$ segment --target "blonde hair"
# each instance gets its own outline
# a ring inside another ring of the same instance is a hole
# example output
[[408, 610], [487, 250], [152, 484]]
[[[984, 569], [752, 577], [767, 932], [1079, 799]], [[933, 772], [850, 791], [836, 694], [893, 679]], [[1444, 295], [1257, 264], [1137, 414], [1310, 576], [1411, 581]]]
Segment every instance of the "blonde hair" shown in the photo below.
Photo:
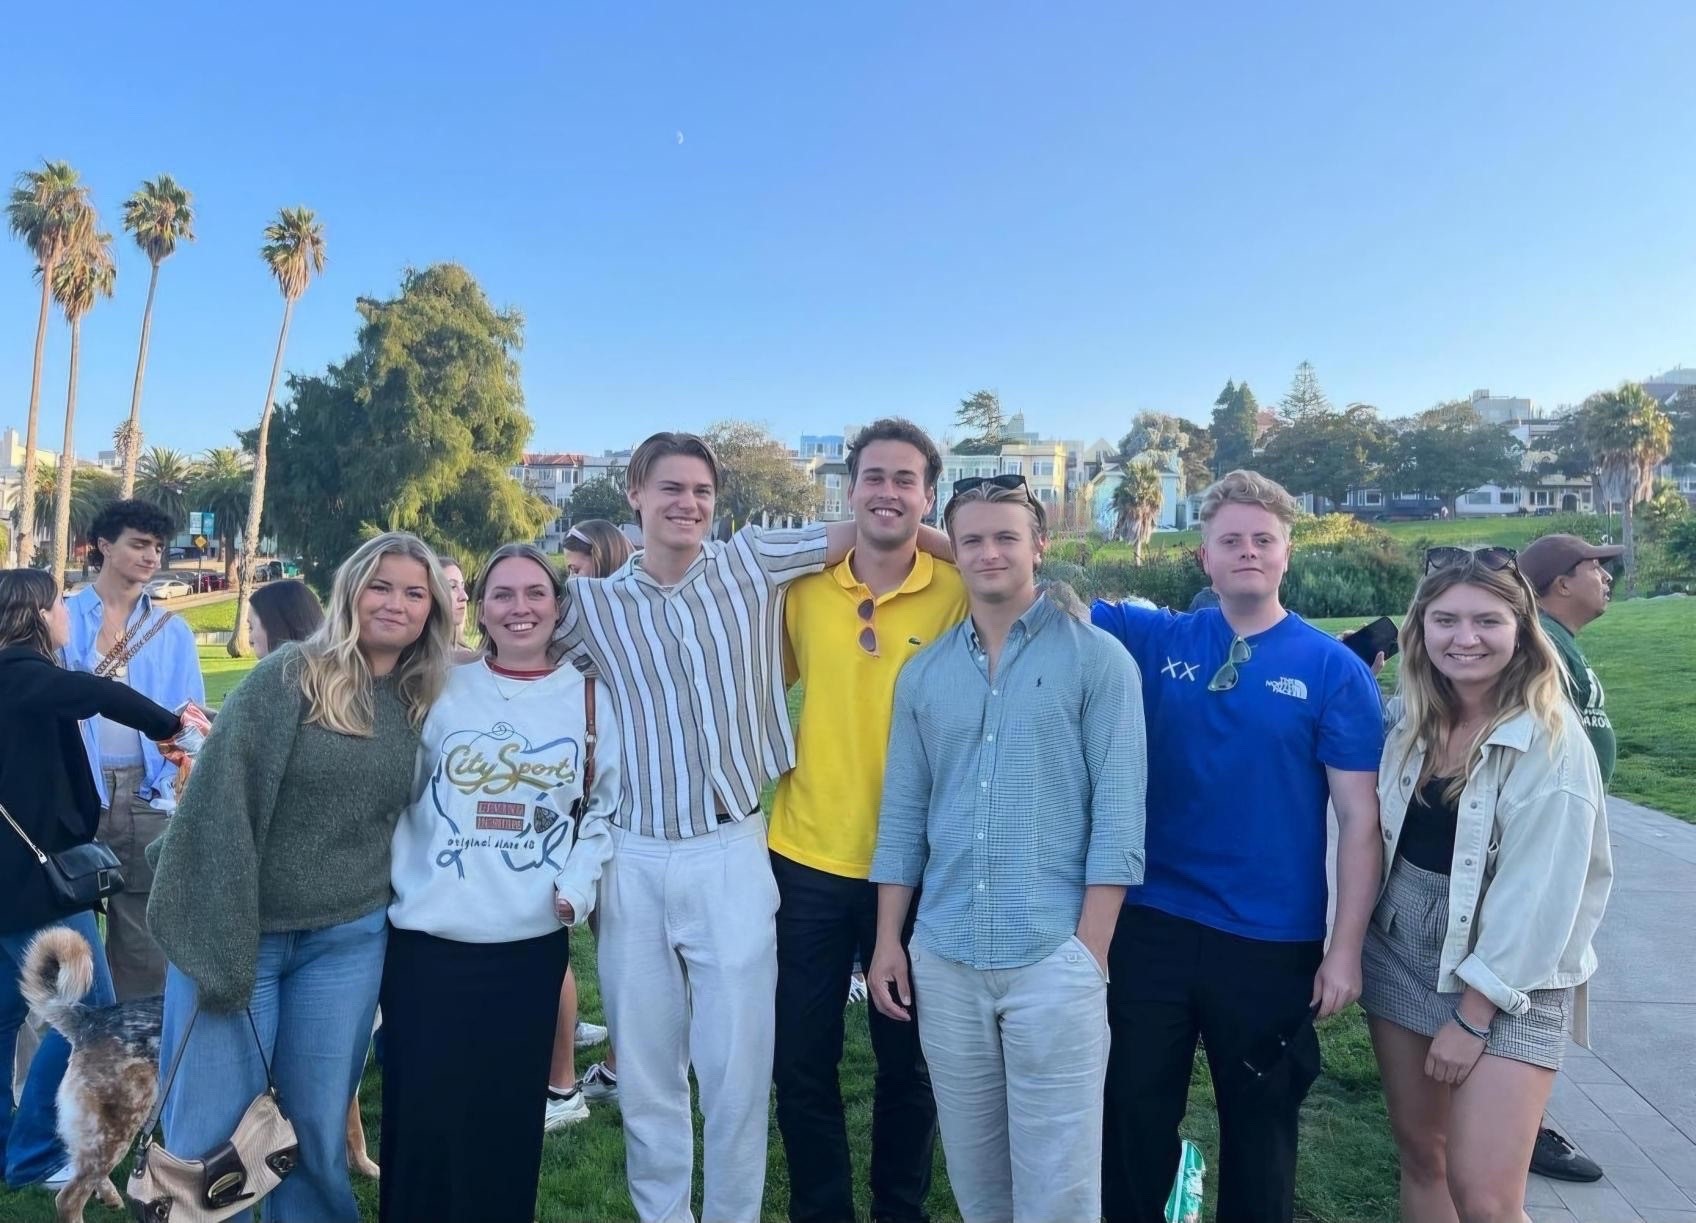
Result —
[[1417, 743], [1426, 745], [1425, 760], [1416, 785], [1422, 787], [1435, 776], [1437, 748], [1460, 720], [1459, 704], [1450, 680], [1436, 668], [1426, 647], [1423, 618], [1433, 601], [1456, 586], [1468, 585], [1503, 601], [1512, 610], [1516, 631], [1516, 653], [1497, 678], [1492, 694], [1496, 708], [1470, 744], [1460, 773], [1444, 791], [1449, 801], [1458, 801], [1466, 780], [1481, 759], [1484, 744], [1498, 726], [1529, 710], [1550, 735], [1551, 745], [1558, 745], [1564, 733], [1565, 694], [1563, 664], [1539, 623], [1535, 593], [1514, 564], [1494, 570], [1471, 558], [1430, 572], [1420, 583], [1398, 636], [1402, 660], [1397, 688], [1403, 704], [1403, 717], [1397, 733], [1403, 735], [1400, 758], [1404, 766]]
[[524, 542], [513, 542], [502, 546], [493, 553], [481, 570], [471, 597], [471, 618], [475, 623], [482, 640], [481, 652], [485, 658], [496, 658], [498, 650], [492, 636], [482, 624], [482, 615], [491, 577], [498, 564], [508, 559], [527, 559], [537, 564], [549, 577], [556, 606], [556, 621], [558, 616], [558, 606], [565, 594], [565, 580], [546, 554], [533, 544]]
[[1203, 493], [1198, 515], [1205, 536], [1207, 527], [1220, 509], [1229, 504], [1256, 506], [1275, 515], [1285, 526], [1286, 534], [1300, 512], [1299, 505], [1282, 485], [1252, 470], [1240, 469], [1230, 472], [1212, 484]]
[[983, 483], [951, 497], [944, 510], [944, 529], [952, 539], [954, 517], [959, 507], [974, 503], [1003, 504], [1017, 504], [1027, 509], [1033, 521], [1035, 539], [1039, 544], [1047, 538], [1046, 514], [1042, 505], [1029, 492], [1028, 487], [1021, 485], [1015, 488], [1008, 488], [989, 483]]
[[368, 737], [374, 733], [373, 676], [359, 645], [358, 603], [385, 557], [398, 556], [420, 562], [427, 571], [432, 606], [420, 637], [401, 652], [392, 673], [411, 725], [420, 727], [443, 684], [453, 652], [450, 593], [436, 555], [412, 534], [390, 531], [365, 542], [336, 571], [325, 622], [301, 647], [301, 687], [308, 706], [307, 720], [340, 734]]

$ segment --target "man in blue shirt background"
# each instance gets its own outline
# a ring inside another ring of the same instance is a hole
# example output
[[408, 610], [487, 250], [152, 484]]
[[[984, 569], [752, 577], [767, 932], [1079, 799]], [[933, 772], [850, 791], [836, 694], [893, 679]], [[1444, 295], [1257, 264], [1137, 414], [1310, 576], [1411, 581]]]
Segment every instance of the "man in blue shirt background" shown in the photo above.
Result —
[[[875, 1007], [893, 1020], [910, 1021], [915, 1000], [924, 1014], [919, 1034], [930, 1072], [952, 1188], [966, 1223], [1096, 1219], [1100, 1214], [1102, 1101], [1107, 1059], [1107, 954], [1127, 886], [1141, 880], [1145, 778], [1142, 714], [1136, 667], [1109, 638], [1038, 593], [1033, 574], [1046, 537], [1043, 511], [1017, 475], [958, 481], [944, 516], [970, 600], [970, 618], [909, 661], [898, 680], [871, 879], [879, 884], [876, 947], [866, 975]], [[902, 929], [921, 879], [924, 884], [909, 950], [902, 949]]]
[[[1378, 692], [1367, 667], [1339, 642], [1282, 607], [1278, 593], [1288, 562], [1295, 503], [1281, 486], [1253, 472], [1234, 471], [1208, 489], [1201, 505], [1202, 559], [1220, 605], [1187, 614], [1098, 601], [1091, 618], [1123, 643], [1142, 669], [1149, 760], [1146, 880], [1130, 890], [1111, 950], [1109, 1006], [1112, 1034], [1104, 1126], [1103, 1209], [1109, 1222], [1160, 1223], [1179, 1157], [1179, 1136], [1198, 1034], [1206, 1048], [1220, 1117], [1219, 1218], [1288, 1221], [1292, 1215], [1299, 1105], [1319, 1071], [1319, 1048], [1309, 1017], [1325, 1018], [1354, 1003], [1361, 989], [1361, 947], [1376, 896], [1381, 858], [1375, 783], [1383, 737]], [[1336, 922], [1326, 950], [1328, 800], [1336, 809], [1340, 828]]]
[[[158, 506], [138, 499], [106, 505], [91, 525], [88, 542], [99, 552], [101, 568], [94, 581], [68, 597], [71, 637], [64, 651], [66, 666], [115, 678], [169, 710], [190, 701], [203, 706], [206, 697], [194, 634], [182, 620], [155, 606], [144, 590], [159, 569], [174, 524]], [[169, 812], [175, 809], [175, 767], [163, 759], [156, 745], [134, 731], [96, 717], [82, 723], [82, 735], [102, 808], [98, 834], [121, 860], [125, 887], [108, 900], [106, 952], [118, 1001], [163, 993], [166, 960], [146, 927], [146, 910], [153, 874], [144, 854], [146, 846], [164, 833]]]

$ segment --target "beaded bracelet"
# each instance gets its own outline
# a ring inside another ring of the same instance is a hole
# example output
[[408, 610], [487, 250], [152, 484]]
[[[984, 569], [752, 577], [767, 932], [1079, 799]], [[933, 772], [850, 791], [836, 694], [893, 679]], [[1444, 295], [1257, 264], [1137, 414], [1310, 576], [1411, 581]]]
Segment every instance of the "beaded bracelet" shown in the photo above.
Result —
[[1471, 1036], [1481, 1041], [1487, 1042], [1490, 1035], [1488, 1027], [1481, 1029], [1467, 1020], [1456, 1005], [1452, 1010], [1452, 1015], [1455, 1023]]

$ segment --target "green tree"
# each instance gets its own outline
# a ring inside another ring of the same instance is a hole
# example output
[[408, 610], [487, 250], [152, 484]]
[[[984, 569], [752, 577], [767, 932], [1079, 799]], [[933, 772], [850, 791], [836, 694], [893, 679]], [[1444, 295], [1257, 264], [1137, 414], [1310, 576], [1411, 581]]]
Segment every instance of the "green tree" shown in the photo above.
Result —
[[62, 584], [68, 557], [75, 548], [70, 534], [70, 520], [75, 447], [74, 430], [80, 366], [82, 321], [99, 297], [112, 297], [116, 275], [109, 234], [98, 232], [97, 220], [91, 207], [87, 212], [89, 226], [54, 268], [51, 289], [70, 329], [71, 337], [62, 462], [57, 474], [54, 524], [52, 573]]
[[1214, 445], [1212, 434], [1207, 427], [1173, 414], [1145, 411], [1134, 417], [1130, 431], [1119, 440], [1120, 453], [1129, 459], [1147, 453], [1159, 455], [1163, 461], [1176, 458], [1182, 466], [1185, 491], [1198, 490], [1211, 482]]
[[569, 512], [574, 522], [596, 519], [604, 519], [618, 525], [634, 522], [634, 513], [630, 506], [624, 489], [618, 481], [608, 476], [599, 476], [585, 481], [571, 494]]
[[354, 354], [319, 375], [290, 377], [288, 402], [277, 410], [272, 445], [273, 490], [267, 518], [276, 537], [299, 550], [310, 578], [320, 584], [361, 540], [386, 529], [412, 531], [443, 551], [478, 556], [514, 539], [534, 539], [556, 511], [510, 476], [530, 432], [516, 355], [523, 342], [523, 320], [517, 312], [496, 310], [465, 268], [444, 264], [406, 272], [397, 297], [359, 300], [361, 322]]
[[1252, 466], [1258, 435], [1259, 405], [1248, 383], [1238, 384], [1228, 383], [1212, 413], [1211, 432], [1214, 444], [1213, 472], [1216, 477], [1229, 471]]
[[966, 437], [951, 448], [958, 454], [989, 454], [998, 453], [1005, 427], [1003, 410], [997, 393], [984, 388], [961, 400], [956, 411], [956, 422], [966, 433]]
[[1270, 432], [1256, 461], [1257, 469], [1295, 493], [1312, 493], [1329, 499], [1333, 508], [1341, 508], [1350, 490], [1369, 482], [1377, 470], [1384, 446], [1384, 429], [1369, 405], [1354, 405], [1344, 411], [1310, 410], [1294, 418], [1284, 419]]
[[1487, 484], [1510, 486], [1521, 483], [1523, 446], [1506, 426], [1482, 425], [1475, 409], [1466, 401], [1452, 401], [1390, 424], [1392, 437], [1385, 448], [1381, 471], [1382, 482], [1393, 492], [1415, 492], [1436, 496], [1452, 511], [1461, 494]]
[[194, 241], [192, 197], [169, 175], [161, 174], [157, 179], [145, 181], [124, 203], [123, 226], [150, 261], [151, 269], [148, 293], [144, 310], [130, 410], [121, 451], [123, 457], [122, 496], [129, 497], [135, 488], [138, 456], [141, 442], [140, 415], [143, 382], [148, 353], [154, 300], [161, 263], [173, 254], [180, 239]]
[[[73, 540], [85, 540], [96, 516], [105, 506], [118, 499], [119, 484], [116, 475], [96, 467], [79, 465], [73, 468], [68, 537]], [[36, 493], [35, 517], [39, 521], [50, 522], [54, 514], [59, 465], [53, 458], [43, 457], [40, 461], [40, 476]]]
[[251, 497], [252, 473], [252, 458], [238, 447], [215, 447], [207, 451], [197, 465], [189, 490], [189, 498], [197, 511], [213, 513], [214, 529], [224, 563], [226, 580], [233, 584], [238, 581], [236, 566], [236, 539]]
[[1123, 478], [1113, 492], [1112, 503], [1117, 519], [1117, 533], [1134, 543], [1136, 564], [1142, 565], [1145, 545], [1151, 537], [1161, 508], [1163, 494], [1161, 474], [1150, 463], [1133, 461], [1125, 464]]
[[1311, 415], [1320, 415], [1332, 412], [1330, 401], [1321, 388], [1314, 368], [1310, 362], [1304, 360], [1297, 368], [1290, 388], [1280, 402], [1279, 416], [1286, 421], [1295, 421]]
[[308, 208], [284, 208], [265, 230], [266, 241], [259, 252], [284, 298], [284, 310], [270, 378], [254, 443], [255, 460], [239, 575], [235, 629], [227, 650], [236, 658], [251, 651], [247, 625], [247, 611], [256, 571], [267, 471], [269, 433], [274, 412], [274, 400], [294, 308], [314, 276], [322, 273], [325, 263], [325, 245], [322, 225]]
[[1672, 425], [1667, 416], [1639, 384], [1627, 382], [1615, 390], [1591, 396], [1582, 410], [1591, 447], [1599, 458], [1599, 481], [1605, 500], [1622, 505], [1622, 543], [1624, 547], [1624, 593], [1628, 597], [1635, 593], [1637, 562], [1634, 518], [1636, 505], [1650, 497], [1655, 469], [1666, 459], [1672, 445]]
[[1690, 504], [1679, 490], [1675, 481], [1658, 477], [1654, 482], [1654, 493], [1643, 505], [1642, 512], [1644, 537], [1653, 542], [1664, 541], [1675, 526], [1690, 516]]
[[8, 229], [31, 249], [41, 290], [26, 427], [26, 446], [20, 494], [19, 565], [27, 568], [33, 561], [36, 531], [36, 492], [38, 481], [38, 434], [40, 397], [50, 302], [57, 269], [69, 250], [93, 228], [93, 211], [87, 188], [69, 163], [44, 161], [41, 169], [21, 172], [7, 202]]
[[131, 487], [131, 494], [156, 505], [168, 515], [176, 532], [182, 531], [186, 526], [191, 505], [191, 489], [197, 477], [196, 464], [183, 452], [171, 448], [155, 446], [139, 459], [136, 476]]
[[1188, 493], [1202, 490], [1213, 480], [1215, 449], [1213, 435], [1208, 427], [1186, 418], [1179, 418], [1179, 425], [1186, 438], [1186, 445], [1181, 456], [1184, 476], [1184, 491]]
[[763, 427], [747, 421], [729, 420], [715, 423], [704, 435], [719, 459], [722, 479], [717, 504], [720, 514], [728, 517], [733, 528], [767, 514], [772, 516], [810, 518], [817, 514], [821, 499], [818, 485], [796, 465], [787, 448]]

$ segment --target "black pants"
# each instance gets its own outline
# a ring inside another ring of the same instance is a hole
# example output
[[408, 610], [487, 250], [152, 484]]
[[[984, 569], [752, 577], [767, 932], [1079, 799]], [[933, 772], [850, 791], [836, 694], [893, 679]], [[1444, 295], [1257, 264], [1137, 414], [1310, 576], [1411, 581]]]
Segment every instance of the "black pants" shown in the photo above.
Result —
[[381, 991], [385, 1053], [382, 1099], [380, 1217], [386, 1223], [531, 1223], [535, 1216], [548, 1076], [561, 985], [569, 959], [569, 931], [511, 943], [467, 944], [391, 927]]
[[[1238, 937], [1148, 908], [1130, 905], [1122, 913], [1110, 951], [1109, 1011], [1111, 1042], [1105, 1097], [1102, 1210], [1108, 1223], [1160, 1223], [1178, 1164], [1180, 1123], [1184, 1117], [1198, 1034], [1205, 1047], [1218, 1106], [1221, 1152], [1209, 1192], [1217, 1194], [1219, 1223], [1288, 1223], [1292, 1216], [1300, 1104], [1319, 1072], [1319, 1048], [1311, 1025], [1302, 1024], [1323, 950], [1320, 942], [1278, 943]], [[1282, 1058], [1265, 1057], [1267, 1040], [1300, 1031]], [[1244, 1066], [1245, 1058], [1261, 1063], [1263, 1078]]]
[[[778, 1121], [787, 1157], [791, 1187], [790, 1219], [795, 1223], [851, 1223], [854, 1217], [852, 1176], [839, 1080], [848, 980], [856, 960], [868, 966], [875, 946], [877, 885], [813, 869], [773, 853], [771, 862], [782, 900], [776, 919], [778, 963], [774, 1076]], [[925, 1219], [936, 1130], [935, 1103], [914, 1022], [889, 1020], [868, 1003], [868, 1028], [877, 1066], [874, 1085], [870, 1178], [873, 1222], [909, 1223]], [[903, 932], [903, 947], [911, 937], [916, 898]]]

